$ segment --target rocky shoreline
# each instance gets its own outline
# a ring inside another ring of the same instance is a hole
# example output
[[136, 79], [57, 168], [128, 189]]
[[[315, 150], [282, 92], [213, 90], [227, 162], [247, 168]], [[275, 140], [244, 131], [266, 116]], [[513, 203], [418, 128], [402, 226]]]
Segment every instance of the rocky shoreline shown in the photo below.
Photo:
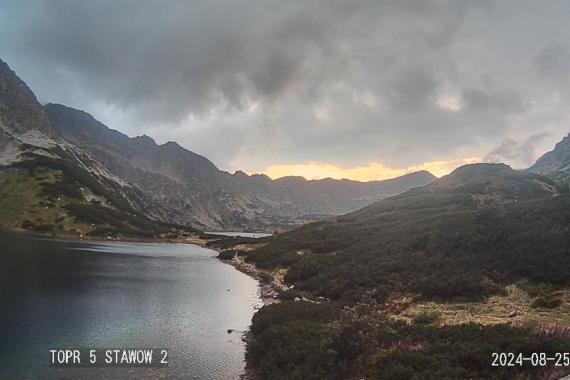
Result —
[[[229, 248], [223, 249], [207, 244], [217, 239], [209, 239], [195, 236], [175, 239], [159, 238], [140, 238], [120, 237], [108, 238], [101, 236], [80, 236], [74, 235], [34, 232], [22, 229], [10, 229], [0, 228], [0, 232], [19, 234], [41, 239], [60, 240], [70, 241], [119, 242], [144, 243], [180, 243], [197, 245], [217, 251], [219, 254], [227, 252], [233, 252], [234, 256], [229, 259], [222, 258], [218, 255], [218, 259], [223, 262], [232, 266], [241, 272], [253, 278], [259, 282], [260, 290], [259, 294], [263, 305], [255, 310], [259, 310], [263, 306], [279, 303], [279, 294], [290, 289], [286, 284], [268, 271], [257, 268], [254, 264], [248, 263], [239, 256], [238, 252], [246, 252], [255, 249], [247, 244], [238, 244]], [[256, 370], [246, 362], [244, 373], [240, 378], [244, 380], [258, 380], [260, 376], [256, 375]], [[247, 344], [251, 343], [252, 337], [249, 331], [243, 333], [242, 340]]]
[[223, 262], [232, 266], [241, 272], [252, 277], [258, 281], [260, 285], [260, 297], [264, 305], [274, 304], [279, 302], [278, 295], [283, 292], [289, 290], [289, 287], [281, 280], [270, 272], [256, 267], [254, 264], [246, 262], [239, 254], [249, 252], [255, 249], [255, 244], [245, 244], [239, 243], [233, 246], [221, 248], [208, 243], [216, 240], [202, 240], [202, 246], [215, 250], [219, 253], [218, 258]]
[[[233, 266], [238, 270], [254, 278], [260, 282], [260, 297], [264, 305], [268, 305], [280, 302], [278, 298], [279, 293], [286, 291], [289, 288], [281, 281], [267, 272], [259, 269], [254, 265], [246, 262], [240, 257], [236, 255], [235, 257], [229, 260], [219, 259]], [[266, 279], [268, 275], [274, 277], [270, 280]]]
[[[258, 310], [265, 306], [280, 303], [279, 294], [290, 289], [280, 279], [269, 272], [258, 268], [253, 264], [245, 262], [242, 257], [239, 256], [239, 252], [245, 252], [250, 251], [254, 248], [246, 244], [240, 244], [229, 248], [221, 249], [210, 246], [206, 247], [216, 250], [220, 253], [233, 252], [233, 257], [227, 259], [217, 256], [221, 261], [233, 266], [241, 272], [256, 279], [260, 285], [260, 297], [263, 304]], [[240, 378], [243, 380], [259, 380], [260, 377], [255, 368], [246, 360], [244, 372]], [[243, 333], [242, 339], [247, 345], [251, 344], [253, 338], [249, 330]]]

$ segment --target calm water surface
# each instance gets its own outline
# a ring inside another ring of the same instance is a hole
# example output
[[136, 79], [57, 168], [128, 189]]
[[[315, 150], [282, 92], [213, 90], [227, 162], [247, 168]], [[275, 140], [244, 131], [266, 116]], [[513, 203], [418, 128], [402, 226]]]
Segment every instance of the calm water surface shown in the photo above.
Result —
[[[2, 264], [0, 268], [1, 291], [0, 296], [0, 379], [19, 379], [237, 379], [243, 370], [245, 346], [241, 339], [242, 332], [247, 330], [255, 309], [259, 304], [257, 281], [216, 259], [214, 251], [193, 245], [55, 241], [34, 239], [0, 232], [0, 248]], [[49, 348], [80, 348], [169, 348], [169, 364], [167, 368], [48, 368]]]

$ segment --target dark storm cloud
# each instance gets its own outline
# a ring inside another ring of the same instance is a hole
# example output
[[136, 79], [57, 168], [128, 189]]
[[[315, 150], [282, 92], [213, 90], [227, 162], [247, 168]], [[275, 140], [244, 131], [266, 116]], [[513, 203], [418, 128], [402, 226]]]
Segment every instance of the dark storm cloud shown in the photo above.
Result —
[[541, 76], [555, 84], [563, 83], [566, 85], [570, 84], [570, 51], [567, 46], [557, 43], [552, 43], [544, 47], [536, 56], [535, 63], [538, 71]]
[[[284, 90], [294, 77], [309, 49], [325, 49], [325, 44], [318, 41], [324, 31], [318, 27], [320, 17], [305, 14], [306, 8], [297, 6], [279, 6], [280, 2], [258, 2], [247, 7], [236, 1], [204, 2], [174, 1], [106, 1], [88, 2], [64, 1], [13, 2], [14, 14], [23, 18], [18, 24], [12, 23], [4, 32], [18, 38], [11, 41], [2, 41], [11, 49], [39, 60], [49, 68], [62, 69], [58, 74], [62, 76], [70, 72], [81, 78], [85, 91], [126, 108], [132, 107], [144, 114], [146, 109], [159, 120], [177, 122], [188, 114], [204, 112], [222, 103], [230, 107], [242, 108], [249, 99], [261, 97], [271, 99]], [[273, 12], [278, 5], [281, 12]], [[13, 15], [8, 9], [7, 16]]]
[[510, 91], [503, 91], [497, 92], [472, 88], [467, 88], [462, 91], [462, 98], [466, 109], [476, 112], [485, 112], [495, 110], [504, 113], [520, 112], [524, 110], [524, 101], [518, 93]]
[[33, 87], [42, 101], [56, 101], [87, 110], [111, 126], [133, 135], [146, 133], [161, 141], [176, 139], [187, 147], [211, 158], [220, 166], [259, 169], [274, 163], [317, 161], [351, 166], [374, 161], [401, 168], [427, 161], [477, 156], [481, 157], [500, 141], [551, 132], [541, 143], [545, 146], [566, 133], [567, 126], [551, 122], [566, 119], [565, 90], [556, 78], [568, 77], [568, 6], [562, 1], [541, 6], [534, 2], [511, 1], [502, 3], [434, 0], [350, 1], [299, 1], [253, 0], [239, 1], [133, 0], [129, 1], [23, 0], [5, 1], [0, 10], [0, 55]]

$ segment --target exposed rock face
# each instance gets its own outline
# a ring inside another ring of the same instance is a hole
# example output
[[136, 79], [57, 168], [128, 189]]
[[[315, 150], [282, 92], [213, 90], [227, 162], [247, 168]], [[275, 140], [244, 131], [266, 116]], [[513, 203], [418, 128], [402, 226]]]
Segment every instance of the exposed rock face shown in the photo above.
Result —
[[41, 158], [55, 160], [77, 170], [91, 178], [119, 203], [128, 205], [128, 212], [143, 214], [149, 218], [176, 223], [190, 224], [203, 229], [275, 230], [289, 228], [298, 224], [352, 211], [384, 197], [400, 193], [414, 187], [427, 185], [435, 179], [430, 173], [421, 172], [386, 181], [363, 182], [327, 179], [310, 182], [300, 177], [289, 177], [273, 180], [264, 175], [248, 175], [242, 172], [232, 174], [219, 170], [210, 160], [185, 149], [173, 141], [159, 146], [152, 138], [145, 136], [131, 138], [107, 127], [85, 112], [56, 104], [40, 105], [32, 92], [4, 62], [0, 61], [0, 167], [26, 160]]
[[217, 168], [207, 159], [183, 148], [174, 142], [158, 145], [148, 136], [130, 138], [103, 125], [87, 113], [57, 104], [49, 104], [44, 106], [53, 126], [63, 138], [89, 152], [116, 175], [155, 197], [164, 207], [182, 212], [177, 222], [191, 223], [206, 229], [237, 229], [264, 230], [287, 227], [299, 223], [355, 210], [383, 197], [400, 193], [412, 187], [423, 186], [433, 181], [435, 177], [426, 172], [413, 173], [393, 180], [363, 183], [355, 181], [326, 179], [315, 181], [308, 181], [301, 177], [289, 177], [273, 180], [264, 175], [248, 175], [239, 171], [232, 175]]
[[560, 183], [570, 183], [570, 134], [562, 139], [563, 140], [556, 144], [554, 150], [546, 153], [537, 160], [536, 163], [527, 170], [531, 172], [544, 175]]
[[109, 171], [105, 166], [84, 151], [62, 138], [56, 130], [52, 128], [48, 116], [34, 94], [27, 86], [5, 63], [0, 60], [0, 168], [8, 165], [27, 160], [36, 160], [46, 164], [69, 168], [115, 200], [115, 207], [122, 207], [124, 212], [139, 213], [157, 219], [167, 220], [168, 215], [158, 206], [157, 202]]
[[47, 116], [42, 109], [33, 93], [23, 81], [19, 79], [13, 71], [9, 68], [7, 64], [0, 60], [0, 123], [4, 132], [14, 135], [21, 135], [31, 131], [37, 131], [49, 136], [51, 133]]
[[20, 80], [7, 64], [0, 60], [0, 165], [16, 162], [21, 154], [25, 152], [32, 152], [48, 154], [46, 150], [55, 145], [47, 116], [34, 95], [24, 82]]

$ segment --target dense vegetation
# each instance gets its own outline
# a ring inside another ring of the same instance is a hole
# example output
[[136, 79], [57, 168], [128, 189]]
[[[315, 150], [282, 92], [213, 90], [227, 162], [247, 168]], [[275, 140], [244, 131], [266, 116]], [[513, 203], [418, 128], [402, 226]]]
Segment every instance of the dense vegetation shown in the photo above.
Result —
[[89, 224], [100, 226], [91, 232], [92, 235], [101, 236], [115, 236], [120, 233], [124, 235], [154, 237], [159, 231], [159, 224], [140, 217], [119, 212], [115, 210], [95, 204], [82, 204], [74, 203], [64, 206], [69, 215], [82, 222]]
[[561, 193], [550, 181], [539, 182], [536, 176], [515, 172], [505, 167], [497, 173], [481, 178], [476, 173], [469, 176], [456, 176], [439, 181], [425, 188], [412, 190], [402, 195], [387, 199], [356, 212], [330, 220], [309, 225], [271, 239], [269, 244], [248, 257], [262, 268], [289, 267], [285, 280], [295, 285], [296, 291], [318, 294], [334, 299], [358, 301], [365, 297], [381, 302], [393, 291], [417, 293], [426, 298], [458, 298], [475, 299], [499, 291], [503, 285], [522, 279], [559, 285], [570, 284], [570, 244], [570, 193]]
[[493, 352], [505, 352], [520, 353], [528, 357], [534, 352], [543, 352], [550, 356], [570, 350], [570, 343], [553, 336], [546, 336], [524, 329], [505, 326], [484, 326], [473, 324], [456, 326], [438, 327], [427, 321], [418, 320], [411, 324], [390, 319], [364, 306], [342, 310], [336, 303], [314, 304], [306, 302], [286, 302], [262, 308], [254, 317], [252, 329], [255, 339], [248, 345], [248, 361], [263, 379], [302, 379], [306, 380], [337, 379], [392, 379], [396, 380], [425, 379], [495, 379], [530, 378], [558, 378], [564, 373], [562, 369], [549, 365], [539, 368], [534, 368], [528, 364], [511, 367], [495, 367], [491, 365]]
[[506, 325], [488, 326], [473, 324], [441, 327], [437, 323], [437, 315], [418, 315], [411, 324], [383, 315], [381, 304], [391, 296], [405, 295], [438, 300], [476, 300], [501, 291], [505, 285], [519, 281], [535, 298], [534, 308], [556, 308], [561, 304], [555, 289], [570, 284], [570, 194], [546, 178], [532, 174], [516, 172], [503, 165], [475, 165], [462, 168], [429, 186], [381, 201], [354, 213], [309, 225], [270, 238], [268, 244], [248, 255], [249, 260], [266, 269], [287, 268], [285, 280], [295, 288], [280, 297], [287, 301], [301, 295], [311, 298], [327, 297], [331, 301], [319, 304], [285, 301], [280, 305], [265, 307], [254, 317], [251, 331], [254, 338], [248, 347], [248, 361], [264, 379], [463, 379], [558, 378], [567, 370], [553, 367], [535, 368], [528, 365], [504, 368], [491, 366], [493, 352], [514, 352], [528, 355], [532, 352], [552, 353], [569, 349], [569, 341]]
[[29, 160], [18, 162], [0, 170], [0, 202], [3, 212], [0, 218], [0, 226], [11, 228], [22, 228], [26, 230], [43, 233], [58, 233], [112, 237], [154, 238], [159, 237], [176, 238], [183, 234], [192, 233], [197, 231], [190, 227], [158, 222], [136, 213], [123, 195], [102, 185], [94, 176], [77, 166], [72, 165], [65, 161], [35, 155], [31, 155]]
[[[102, 185], [96, 178], [78, 165], [70, 161], [42, 156], [27, 152], [26, 157], [28, 159], [12, 164], [11, 167], [27, 169], [32, 175], [37, 169], [46, 168], [61, 171], [63, 175], [61, 182], [60, 189], [69, 189], [76, 185], [88, 187], [97, 195], [103, 196], [112, 204], [116, 207], [122, 210], [132, 212], [132, 208], [124, 197]], [[65, 157], [69, 155], [60, 148], [53, 148], [55, 154]]]
[[241, 244], [262, 244], [270, 240], [266, 237], [258, 238], [249, 237], [233, 236], [218, 235], [210, 233], [202, 233], [198, 234], [200, 238], [205, 239], [214, 239], [206, 243], [206, 246], [218, 249], [226, 249]]

